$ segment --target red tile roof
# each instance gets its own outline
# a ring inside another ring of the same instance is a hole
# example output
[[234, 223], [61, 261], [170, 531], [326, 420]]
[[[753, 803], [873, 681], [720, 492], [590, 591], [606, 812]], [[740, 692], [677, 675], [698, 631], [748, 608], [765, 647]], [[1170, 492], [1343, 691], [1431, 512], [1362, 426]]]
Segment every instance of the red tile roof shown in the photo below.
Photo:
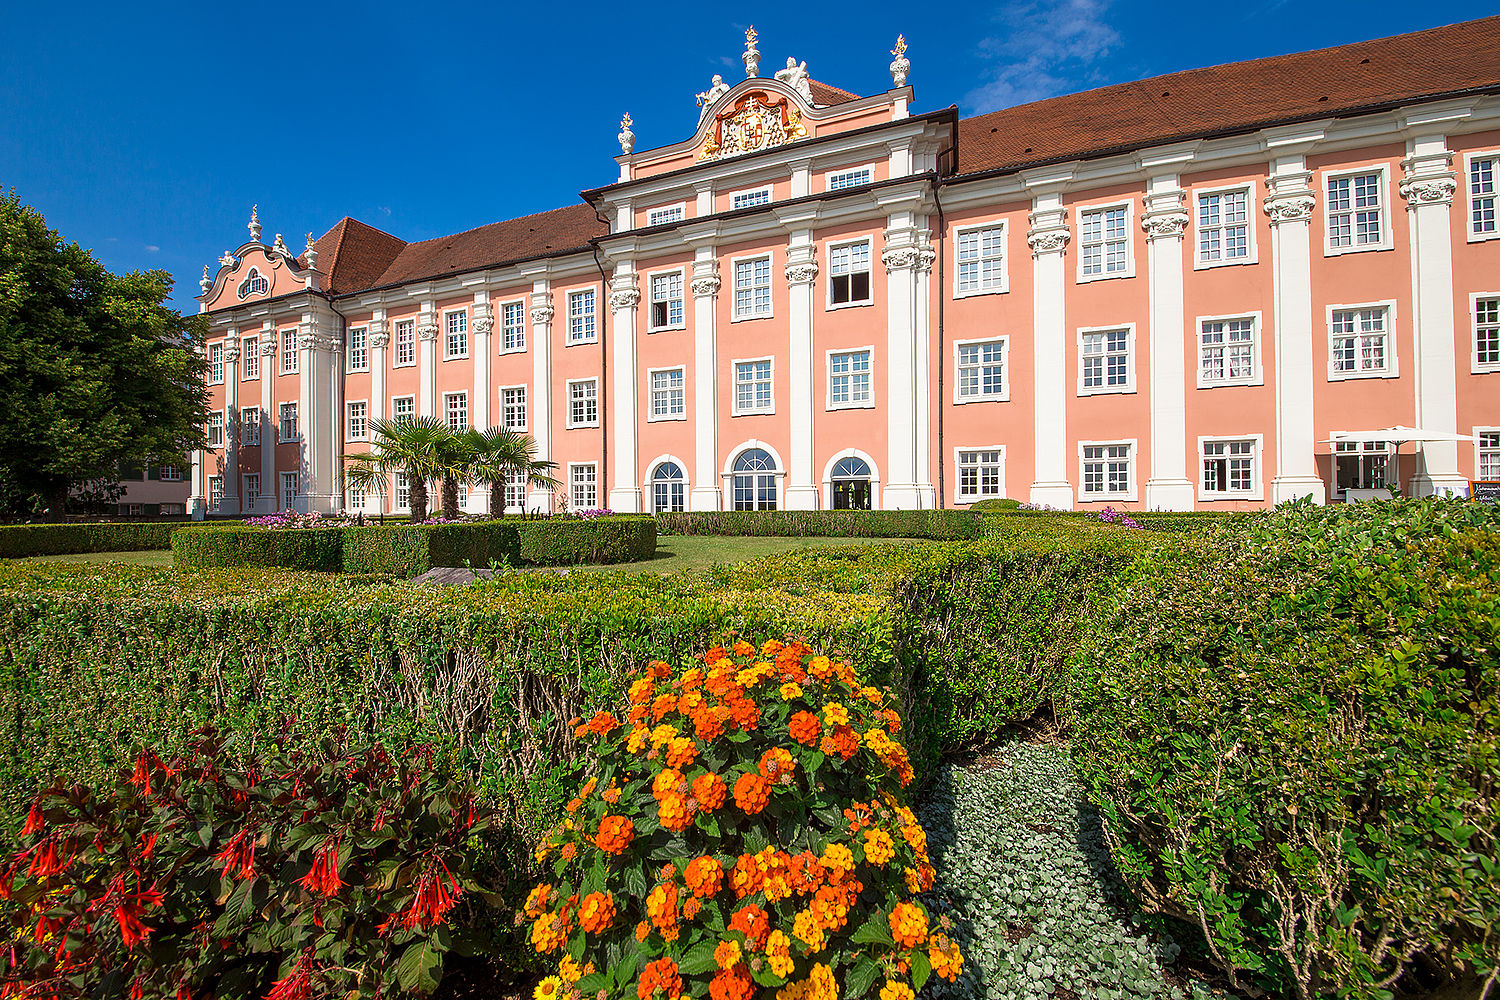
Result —
[[845, 103], [859, 99], [858, 95], [809, 78], [808, 82], [811, 95], [814, 104], [829, 106]]
[[1247, 131], [1280, 123], [1317, 119], [1461, 92], [1500, 88], [1500, 15], [1466, 23], [1331, 48], [1186, 71], [1030, 103], [959, 121], [958, 132], [958, 168], [961, 174], [1014, 169], [1027, 165], [1100, 155], [1208, 135]]
[[[398, 238], [347, 216], [314, 243], [319, 269], [325, 276], [324, 289], [332, 295], [370, 287], [378, 276], [390, 266], [407, 244]], [[300, 266], [305, 266], [305, 254], [297, 260]]]

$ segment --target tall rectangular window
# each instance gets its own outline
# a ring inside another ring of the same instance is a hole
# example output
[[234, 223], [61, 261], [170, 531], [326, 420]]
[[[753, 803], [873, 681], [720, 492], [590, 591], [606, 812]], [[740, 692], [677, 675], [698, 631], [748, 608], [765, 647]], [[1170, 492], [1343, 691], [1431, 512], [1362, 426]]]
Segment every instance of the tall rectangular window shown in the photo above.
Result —
[[368, 435], [368, 403], [364, 401], [350, 401], [346, 403], [347, 413], [347, 440], [365, 440]]
[[1497, 195], [1496, 176], [1500, 169], [1500, 156], [1474, 157], [1469, 163], [1470, 233], [1476, 236], [1485, 236], [1497, 233]]
[[289, 374], [298, 372], [297, 337], [297, 329], [294, 327], [280, 330], [280, 373]]
[[395, 323], [395, 354], [394, 367], [415, 365], [416, 360], [415, 333], [415, 320], [400, 320]]
[[444, 314], [445, 345], [444, 358], [449, 359], [468, 357], [468, 314], [465, 310], [449, 311]]
[[872, 385], [872, 365], [871, 350], [858, 351], [829, 354], [829, 408], [867, 406], [873, 402]]
[[1005, 231], [1003, 224], [960, 230], [957, 235], [957, 293], [962, 294], [989, 291], [1003, 291], [1005, 283], [1004, 262]]
[[1327, 212], [1328, 244], [1330, 248], [1376, 247], [1383, 243], [1382, 173], [1378, 172], [1330, 177], [1327, 182]]
[[569, 292], [567, 297], [569, 330], [569, 343], [584, 343], [596, 341], [596, 300], [594, 288]]
[[279, 439], [283, 442], [292, 442], [297, 440], [298, 430], [298, 404], [294, 402], [279, 403]]
[[208, 418], [207, 439], [208, 447], [220, 447], [224, 446], [225, 414], [221, 411], [209, 412]]
[[347, 362], [349, 371], [365, 371], [369, 370], [368, 331], [366, 327], [354, 327], [350, 329], [347, 350]]
[[772, 312], [771, 285], [771, 258], [768, 256], [736, 261], [734, 265], [734, 317], [739, 319], [770, 316]]
[[1500, 480], [1500, 430], [1477, 432], [1477, 463], [1478, 479], [1492, 481]]
[[245, 474], [243, 478], [244, 488], [243, 500], [247, 509], [253, 510], [260, 493], [260, 474]]
[[513, 474], [508, 476], [504, 486], [504, 495], [503, 500], [506, 511], [513, 511], [524, 512], [527, 504], [527, 477], [523, 474]]
[[868, 167], [862, 167], [835, 172], [828, 174], [826, 182], [826, 190], [831, 192], [864, 185], [871, 184], [873, 177], [872, 170]]
[[1500, 370], [1500, 296], [1475, 299], [1474, 333], [1475, 339], [1474, 359], [1479, 370]]
[[208, 502], [210, 509], [219, 512], [223, 504], [223, 480], [221, 476], [209, 476], [208, 481], [208, 491], [209, 495]]
[[1199, 384], [1206, 385], [1246, 384], [1255, 381], [1256, 331], [1253, 317], [1202, 320], [1200, 332]]
[[298, 474], [294, 472], [282, 472], [281, 477], [281, 509], [290, 511], [294, 509], [298, 486]]
[[395, 507], [400, 510], [409, 510], [411, 505], [410, 490], [410, 483], [406, 473], [398, 472], [394, 474], [394, 497]]
[[569, 396], [568, 427], [596, 426], [599, 420], [598, 401], [598, 383], [597, 378], [568, 382]]
[[1353, 309], [1338, 309], [1331, 312], [1331, 344], [1330, 377], [1341, 378], [1391, 374], [1393, 357], [1387, 324], [1387, 308], [1382, 306]]
[[1203, 461], [1202, 490], [1205, 495], [1232, 496], [1238, 494], [1252, 494], [1257, 492], [1256, 455], [1257, 447], [1254, 439], [1205, 441], [1202, 446]]
[[367, 496], [366, 490], [362, 487], [355, 487], [351, 486], [348, 492], [348, 508], [352, 510], [362, 510], [366, 504]]
[[1003, 496], [1003, 452], [998, 449], [982, 449], [978, 450], [959, 450], [958, 455], [958, 499], [962, 502]]
[[1081, 273], [1086, 277], [1128, 273], [1129, 267], [1129, 240], [1127, 207], [1119, 206], [1083, 211], [1079, 227], [1080, 241]]
[[957, 367], [958, 399], [963, 400], [1005, 399], [1006, 395], [1004, 378], [1005, 370], [1005, 342], [1001, 340], [957, 344]]
[[1250, 233], [1249, 190], [1243, 190], [1199, 193], [1197, 200], [1197, 238], [1198, 259], [1200, 263], [1210, 263], [1248, 260], [1250, 255]]
[[1335, 492], [1343, 496], [1349, 489], [1372, 490], [1384, 489], [1391, 482], [1390, 469], [1391, 448], [1385, 441], [1339, 441], [1334, 443], [1335, 473]]
[[257, 380], [260, 376], [260, 342], [258, 336], [242, 338], [241, 360], [242, 376], [242, 381]]
[[829, 304], [833, 306], [848, 304], [867, 303], [871, 301], [871, 244], [868, 239], [855, 242], [832, 245], [829, 251], [830, 268], [829, 287]]
[[501, 388], [501, 414], [502, 426], [513, 431], [525, 431], [527, 427], [527, 390], [525, 386]]
[[501, 310], [501, 325], [502, 329], [501, 344], [501, 352], [521, 351], [526, 349], [525, 326], [525, 307], [521, 301], [503, 303]]
[[209, 384], [220, 384], [224, 383], [225, 371], [223, 356], [223, 345], [220, 341], [208, 345], [207, 353], [209, 372]]
[[593, 509], [598, 509], [597, 467], [596, 463], [581, 463], [570, 465], [570, 505], [574, 511]]
[[243, 409], [240, 414], [241, 436], [241, 445], [246, 446], [258, 446], [261, 442], [262, 411], [257, 407]]
[[397, 422], [414, 420], [416, 415], [415, 396], [410, 396], [392, 397], [392, 419]]
[[652, 275], [650, 279], [650, 329], [666, 329], [683, 327], [685, 322], [684, 299], [684, 274], [681, 271]]
[[468, 430], [469, 424], [466, 392], [444, 393], [444, 418], [449, 428], [456, 431]]
[[650, 414], [652, 419], [668, 419], [685, 417], [685, 371], [683, 367], [650, 372]]
[[1110, 496], [1127, 496], [1131, 491], [1131, 446], [1126, 442], [1082, 446], [1082, 492], [1086, 497], [1099, 498]]
[[1130, 339], [1128, 329], [1086, 332], [1080, 335], [1080, 394], [1127, 389], [1132, 385], [1130, 366]]
[[755, 361], [737, 362], [734, 367], [735, 383], [735, 412], [741, 414], [773, 411], [772, 362], [769, 358]]

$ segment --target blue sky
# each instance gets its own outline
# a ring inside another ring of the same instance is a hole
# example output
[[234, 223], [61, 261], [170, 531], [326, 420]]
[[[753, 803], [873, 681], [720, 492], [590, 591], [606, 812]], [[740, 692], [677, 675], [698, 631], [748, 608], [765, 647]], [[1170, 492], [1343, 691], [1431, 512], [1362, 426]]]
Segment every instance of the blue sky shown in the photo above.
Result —
[[1422, 5], [1388, 2], [1253, 0], [1235, 4], [1101, 0], [919, 6], [882, 0], [850, 4], [520, 4], [501, 1], [481, 4], [295, 3], [200, 4], [34, 3], [11, 5], [0, 50], [0, 183], [43, 211], [53, 228], [93, 251], [112, 269], [165, 268], [179, 279], [173, 302], [192, 312], [201, 266], [244, 241], [250, 204], [258, 202], [267, 242], [279, 231], [299, 250], [309, 229], [320, 234], [346, 214], [412, 241], [576, 202], [578, 191], [613, 180], [618, 117], [632, 112], [639, 150], [680, 140], [696, 125], [694, 97], [720, 71], [731, 84], [742, 77], [743, 29], [754, 21], [767, 73], [795, 54], [814, 78], [862, 94], [888, 88], [889, 51], [899, 31], [907, 36], [917, 111], [957, 104], [964, 114], [1174, 70], [1344, 43], [1490, 15], [1494, 1]]

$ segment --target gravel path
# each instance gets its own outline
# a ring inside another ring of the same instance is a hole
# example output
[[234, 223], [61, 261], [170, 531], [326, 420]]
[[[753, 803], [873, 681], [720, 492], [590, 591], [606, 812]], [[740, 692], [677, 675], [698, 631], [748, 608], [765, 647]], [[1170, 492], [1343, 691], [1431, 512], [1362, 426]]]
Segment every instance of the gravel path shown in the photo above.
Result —
[[917, 809], [928, 833], [939, 886], [927, 903], [958, 921], [957, 936], [966, 958], [965, 971], [954, 985], [933, 978], [926, 993], [934, 998], [989, 998], [1003, 1000], [1166, 998], [1200, 1000], [1216, 995], [1197, 982], [1187, 983], [1190, 971], [1172, 967], [1182, 950], [1176, 942], [1150, 936], [1131, 921], [1093, 808], [1087, 801], [1062, 746], [1009, 740], [969, 764], [942, 766]]

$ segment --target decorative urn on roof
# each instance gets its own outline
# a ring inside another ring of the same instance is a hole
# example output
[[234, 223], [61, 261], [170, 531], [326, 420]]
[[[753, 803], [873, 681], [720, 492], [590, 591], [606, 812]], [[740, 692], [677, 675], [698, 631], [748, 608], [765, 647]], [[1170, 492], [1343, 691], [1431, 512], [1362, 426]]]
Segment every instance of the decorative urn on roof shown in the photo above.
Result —
[[896, 46], [890, 53], [896, 58], [891, 62], [889, 69], [892, 76], [894, 87], [898, 89], [905, 86], [911, 66], [910, 61], [904, 56], [907, 48], [903, 33], [898, 38]]
[[758, 75], [760, 52], [756, 46], [758, 35], [753, 25], [745, 31], [746, 49], [742, 57], [745, 67], [747, 78], [753, 78]]
[[631, 116], [627, 111], [622, 118], [620, 125], [621, 130], [618, 134], [617, 138], [621, 146], [622, 154], [628, 155], [632, 153], [635, 140], [635, 134], [631, 128], [632, 122]]

